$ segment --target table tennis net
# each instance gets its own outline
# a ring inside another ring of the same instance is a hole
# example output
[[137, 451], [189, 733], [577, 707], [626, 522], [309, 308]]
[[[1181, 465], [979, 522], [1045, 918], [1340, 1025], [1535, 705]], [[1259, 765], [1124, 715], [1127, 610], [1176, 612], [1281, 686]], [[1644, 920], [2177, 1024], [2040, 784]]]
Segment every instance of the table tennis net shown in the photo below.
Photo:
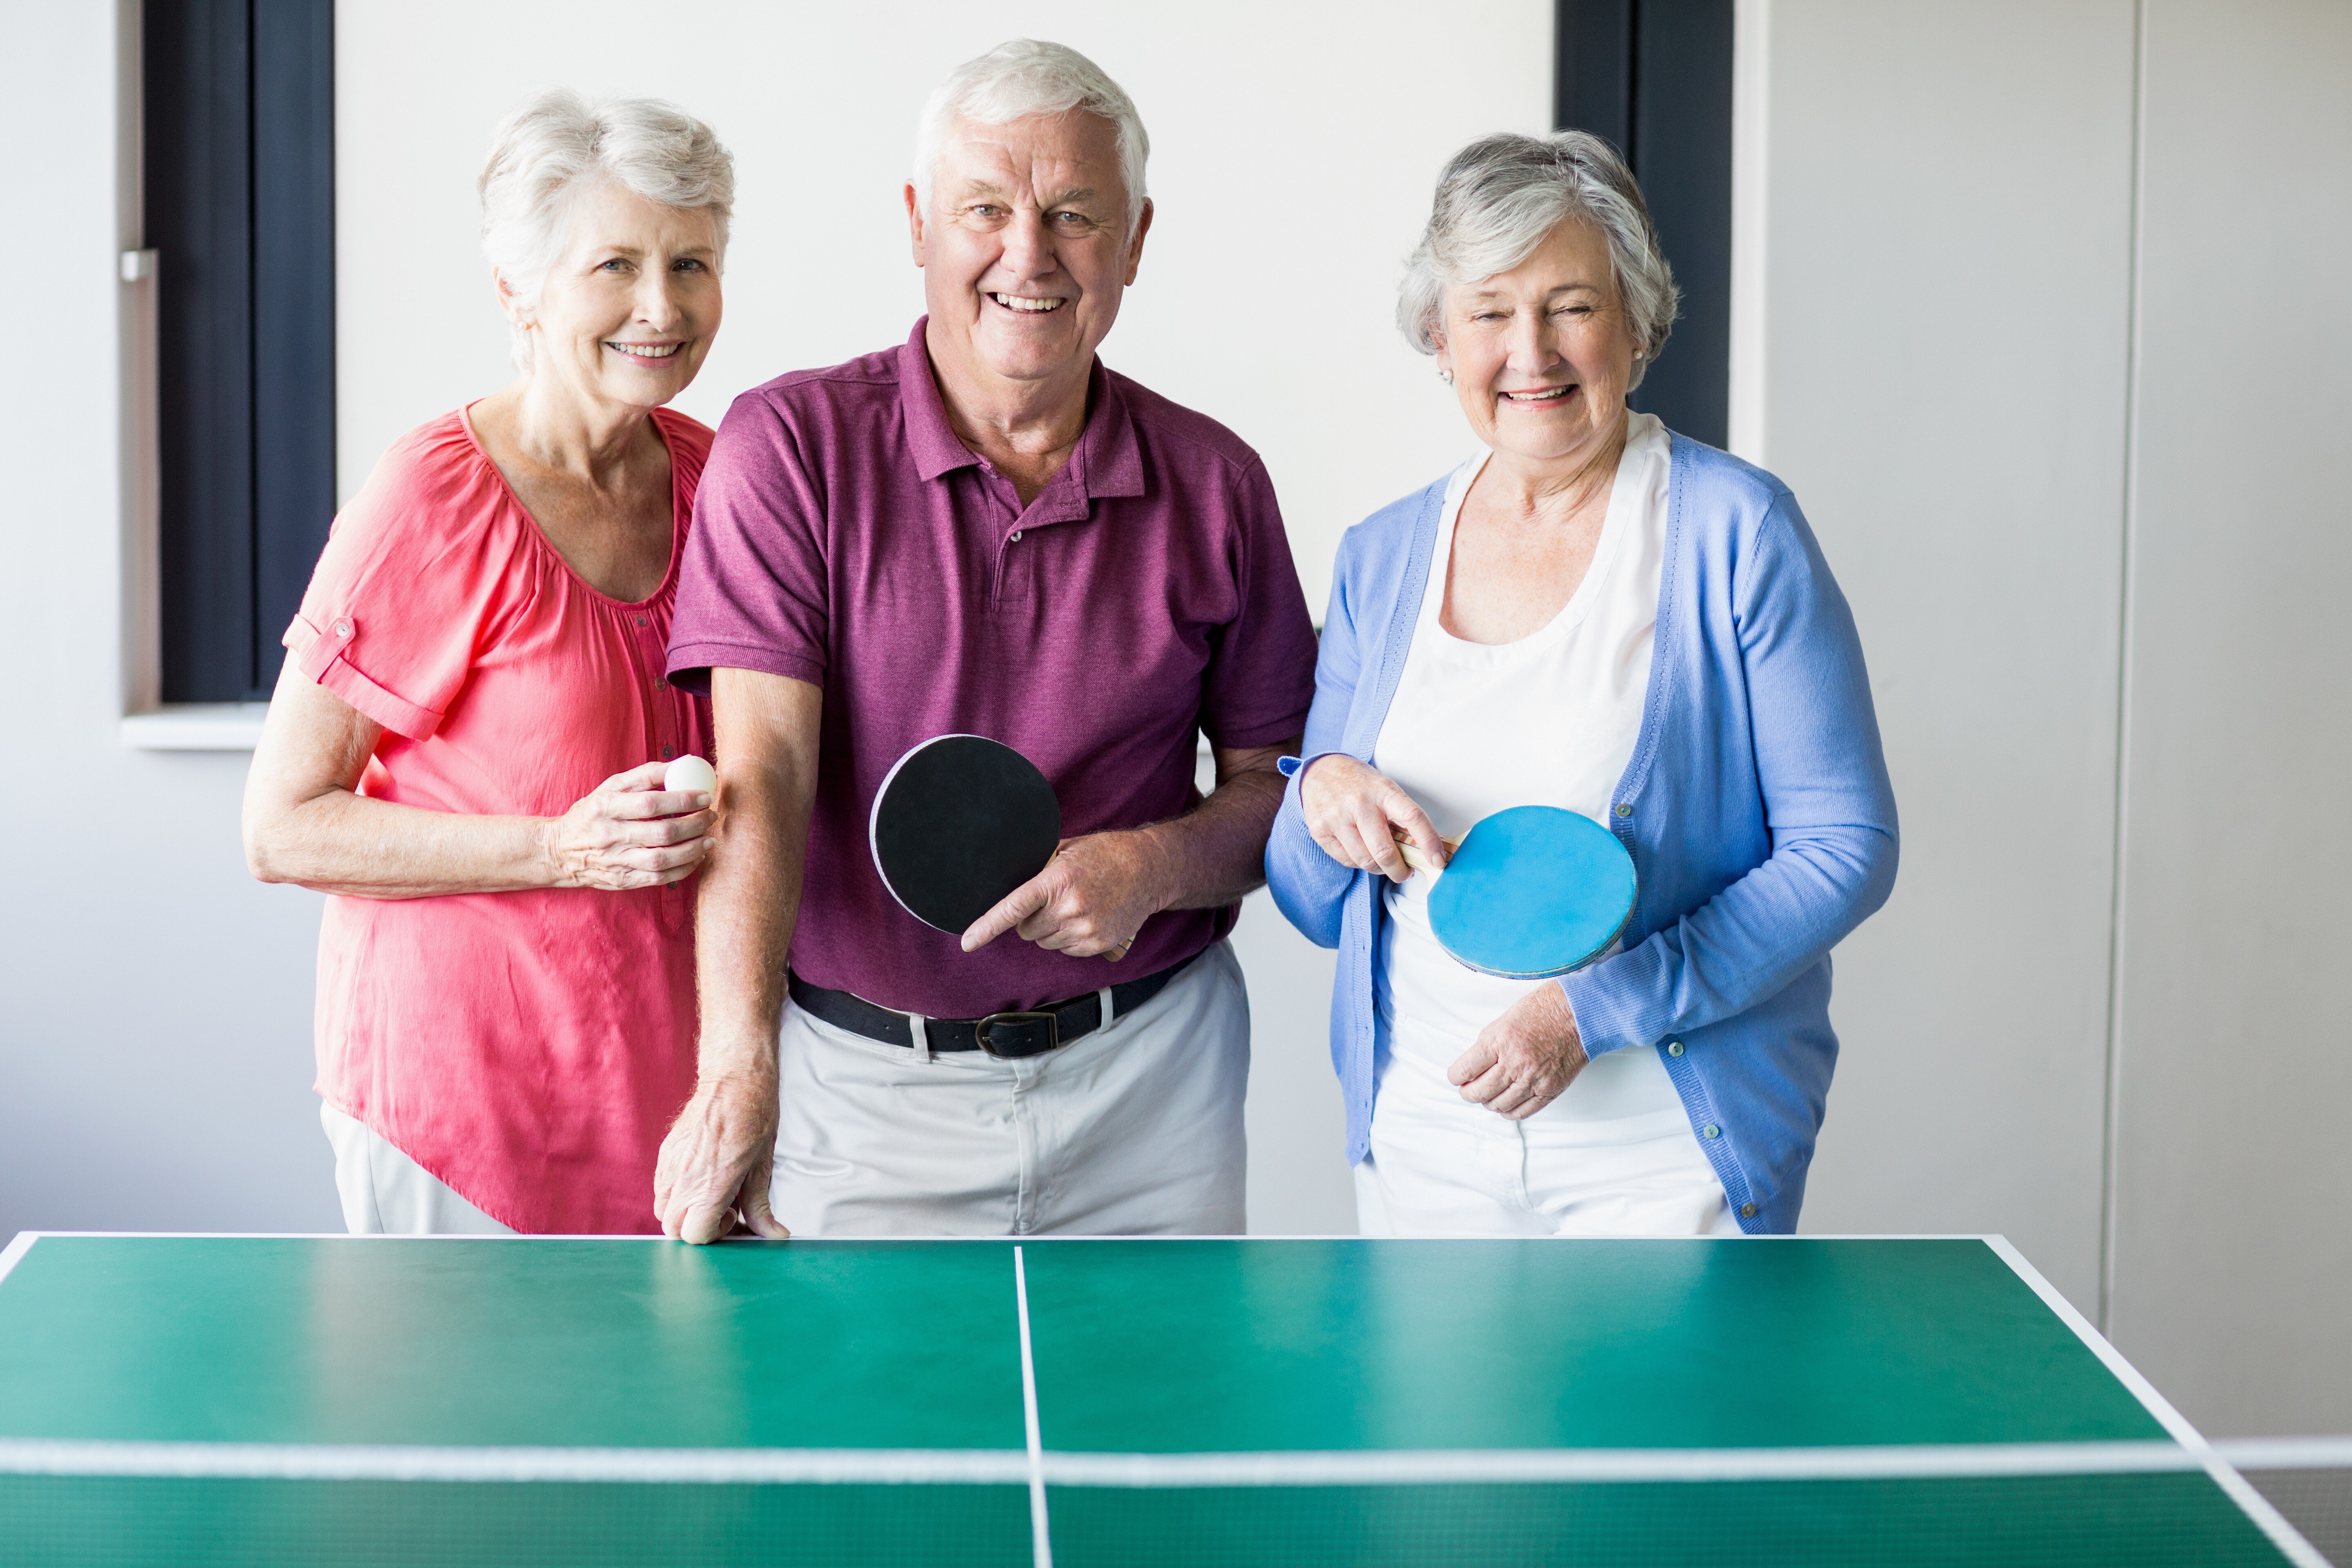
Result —
[[2318, 1560], [2287, 1554], [2204, 1469], [2174, 1462], [2128, 1470], [2108, 1455], [2083, 1473], [1911, 1473], [1809, 1475], [1766, 1449], [1770, 1473], [1730, 1479], [1687, 1463], [1667, 1463], [1648, 1479], [1473, 1479], [1484, 1458], [1507, 1478], [1511, 1456], [1441, 1455], [1415, 1479], [1410, 1455], [1331, 1455], [1336, 1471], [1370, 1467], [1378, 1479], [1318, 1478], [1313, 1456], [1044, 1456], [1045, 1551], [1034, 1539], [1032, 1488], [1021, 1475], [924, 1479], [919, 1467], [891, 1480], [719, 1479], [696, 1479], [691, 1455], [676, 1455], [663, 1479], [402, 1479], [250, 1475], [0, 1475], [0, 1565], [159, 1563], [469, 1565], [817, 1564], [853, 1568], [946, 1563], [1324, 1568], [1572, 1563], [1601, 1565], [1888, 1565], [1892, 1568], [2195, 1565], [2199, 1568]]

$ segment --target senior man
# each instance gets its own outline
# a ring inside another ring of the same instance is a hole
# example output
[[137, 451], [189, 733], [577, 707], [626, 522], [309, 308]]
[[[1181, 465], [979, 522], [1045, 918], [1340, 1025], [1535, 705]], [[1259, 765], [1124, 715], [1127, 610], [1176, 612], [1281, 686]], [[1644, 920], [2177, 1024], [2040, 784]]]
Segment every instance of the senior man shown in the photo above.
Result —
[[[712, 693], [720, 783], [718, 845], [699, 895], [700, 1080], [664, 1144], [655, 1198], [666, 1231], [698, 1243], [741, 1226], [760, 1234], [1228, 1233], [1243, 1229], [1248, 1004], [1225, 934], [1253, 886], [1284, 784], [1275, 761], [1297, 743], [1313, 693], [1314, 637], [1267, 475], [1254, 452], [1220, 426], [1102, 368], [1095, 356], [1136, 273], [1153, 215], [1143, 180], [1149, 142], [1129, 96], [1082, 55], [1023, 39], [960, 67], [926, 104], [905, 204], [929, 311], [901, 347], [774, 380], [734, 403], [704, 473], [668, 650], [671, 679]], [[888, 768], [915, 742], [952, 731], [990, 735], [1028, 754], [1055, 784], [1067, 836], [1052, 864], [959, 937], [929, 929], [896, 906], [869, 860], [867, 815]], [[1193, 786], [1196, 733], [1211, 741], [1218, 784], [1204, 801]]]

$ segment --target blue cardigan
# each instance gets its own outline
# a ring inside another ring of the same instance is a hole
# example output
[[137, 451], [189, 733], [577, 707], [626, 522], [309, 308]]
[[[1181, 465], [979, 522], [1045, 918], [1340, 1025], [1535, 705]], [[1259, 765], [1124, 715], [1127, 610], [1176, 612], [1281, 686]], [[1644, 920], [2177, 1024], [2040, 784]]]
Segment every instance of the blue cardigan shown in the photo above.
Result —
[[[1651, 672], [1636, 748], [1612, 797], [1610, 823], [1639, 869], [1640, 895], [1617, 954], [1561, 979], [1591, 1058], [1627, 1047], [1657, 1049], [1745, 1232], [1793, 1232], [1838, 1048], [1828, 1016], [1832, 947], [1886, 900], [1896, 871], [1897, 824], [1861, 649], [1850, 611], [1791, 493], [1769, 474], [1680, 435], [1672, 437], [1668, 524]], [[1339, 549], [1302, 757], [1341, 752], [1369, 763], [1406, 659], [1431, 564], [1445, 484], [1443, 479], [1351, 528]], [[1365, 1155], [1376, 1087], [1373, 969], [1383, 911], [1374, 876], [1341, 867], [1311, 838], [1301, 813], [1297, 763], [1285, 763], [1291, 778], [1265, 856], [1269, 888], [1286, 916], [1313, 942], [1340, 950], [1330, 1021], [1330, 1052], [1346, 1096], [1350, 1163]]]

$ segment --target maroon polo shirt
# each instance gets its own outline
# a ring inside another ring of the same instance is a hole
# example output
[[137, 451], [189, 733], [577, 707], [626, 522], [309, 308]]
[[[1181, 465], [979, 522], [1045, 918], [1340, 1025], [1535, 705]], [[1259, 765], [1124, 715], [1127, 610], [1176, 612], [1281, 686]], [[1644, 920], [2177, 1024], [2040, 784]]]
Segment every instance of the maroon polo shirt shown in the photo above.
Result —
[[793, 967], [808, 981], [926, 1016], [969, 1017], [1071, 997], [1185, 960], [1232, 929], [1234, 907], [1154, 915], [1120, 963], [1045, 951], [1010, 933], [972, 955], [896, 905], [871, 862], [867, 821], [876, 790], [896, 760], [917, 742], [948, 732], [981, 733], [1019, 749], [1054, 783], [1067, 837], [1173, 818], [1195, 804], [1196, 731], [1224, 747], [1268, 746], [1301, 732], [1313, 692], [1314, 636], [1269, 479], [1256, 455], [1225, 428], [1095, 364], [1083, 435], [1066, 465], [1025, 510], [1011, 482], [961, 443], [948, 422], [919, 322], [904, 346], [777, 379], [738, 397], [721, 426], [698, 488], [668, 645], [671, 680], [707, 692], [712, 666], [751, 669], [807, 680], [824, 690], [818, 776]]

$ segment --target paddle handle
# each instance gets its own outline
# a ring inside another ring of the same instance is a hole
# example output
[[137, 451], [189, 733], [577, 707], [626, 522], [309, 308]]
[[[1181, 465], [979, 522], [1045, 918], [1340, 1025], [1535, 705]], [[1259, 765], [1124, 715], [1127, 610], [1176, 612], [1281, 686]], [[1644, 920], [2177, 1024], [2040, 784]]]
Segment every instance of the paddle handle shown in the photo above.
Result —
[[[1406, 836], [1391, 827], [1392, 838], [1399, 847], [1402, 858], [1411, 868], [1434, 875], [1441, 874], [1443, 868], [1431, 863], [1426, 856]], [[1460, 838], [1440, 839], [1450, 857], [1459, 849], [1461, 842]]]

